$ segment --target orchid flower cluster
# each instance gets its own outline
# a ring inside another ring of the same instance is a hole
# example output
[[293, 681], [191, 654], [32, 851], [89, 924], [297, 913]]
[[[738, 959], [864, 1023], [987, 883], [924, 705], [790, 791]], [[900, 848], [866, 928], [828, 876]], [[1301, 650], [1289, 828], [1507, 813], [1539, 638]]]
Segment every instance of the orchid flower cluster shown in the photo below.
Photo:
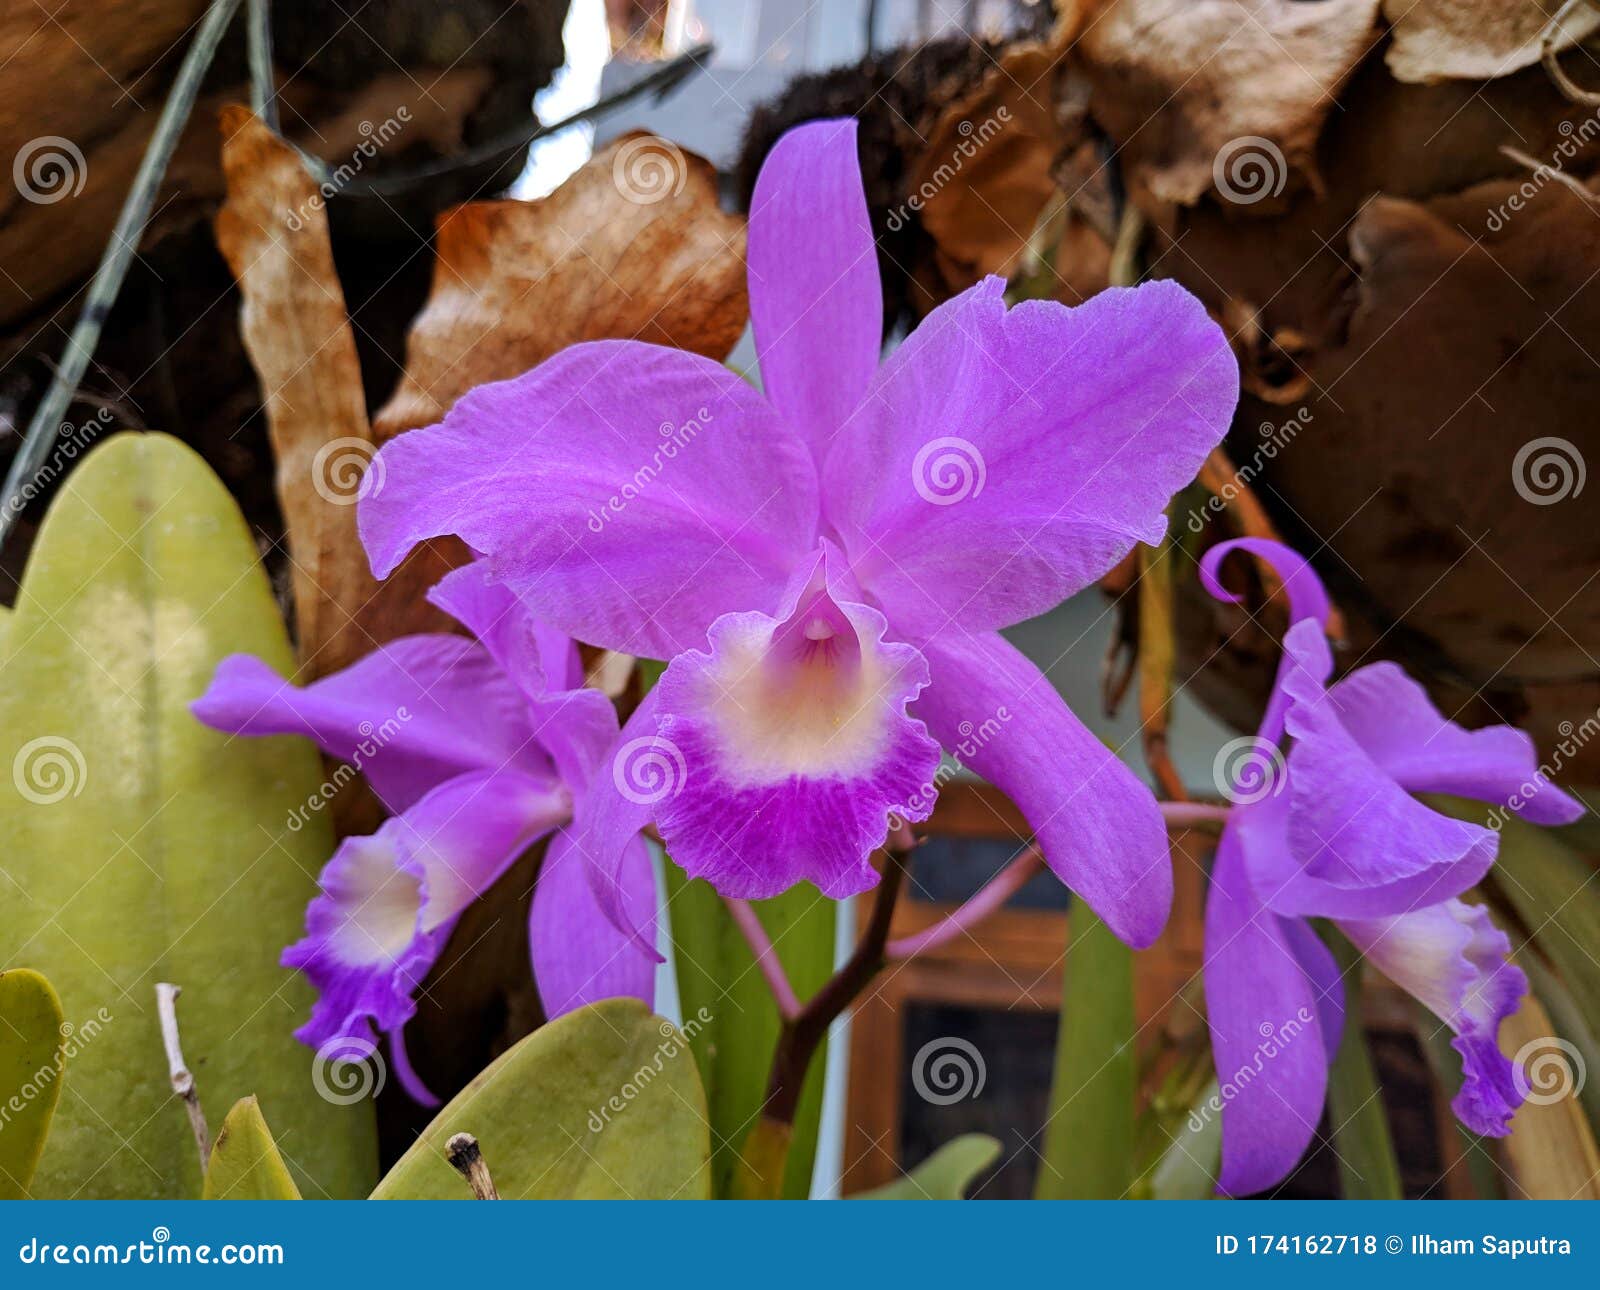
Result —
[[[611, 995], [652, 996], [657, 895], [645, 833], [653, 827], [671, 860], [733, 901], [774, 896], [805, 880], [835, 899], [871, 890], [890, 821], [928, 818], [945, 749], [1008, 794], [1026, 817], [1046, 865], [1133, 947], [1149, 946], [1164, 928], [1173, 892], [1166, 821], [1151, 792], [1078, 720], [1039, 670], [998, 633], [1092, 584], [1138, 544], [1163, 541], [1169, 498], [1192, 480], [1231, 422], [1239, 381], [1228, 341], [1197, 300], [1169, 282], [1105, 291], [1077, 309], [1039, 300], [1006, 307], [1001, 280], [990, 278], [938, 308], [880, 365], [883, 303], [851, 121], [796, 128], [777, 143], [757, 182], [748, 227], [749, 296], [763, 390], [706, 358], [639, 342], [581, 343], [520, 377], [470, 391], [438, 425], [401, 436], [381, 451], [381, 485], [360, 503], [359, 528], [376, 576], [388, 576], [421, 540], [455, 534], [476, 556], [430, 595], [472, 633], [398, 639], [343, 672], [297, 689], [251, 658], [227, 659], [194, 712], [210, 726], [246, 735], [301, 734], [343, 759], [400, 707], [412, 715], [361, 767], [392, 816], [372, 836], [347, 838], [325, 868], [304, 939], [284, 952], [320, 995], [300, 1038], [314, 1045], [387, 1036], [407, 1089], [432, 1099], [404, 1056], [403, 1029], [456, 920], [539, 838], [551, 838], [534, 890], [529, 936], [536, 984], [550, 1016]], [[1244, 1063], [1266, 1027], [1305, 1014], [1321, 1021], [1224, 1109], [1223, 1189], [1239, 1195], [1269, 1186], [1289, 1172], [1314, 1133], [1343, 1016], [1340, 974], [1307, 920], [1324, 916], [1455, 1030], [1467, 1077], [1456, 1110], [1478, 1132], [1502, 1132], [1518, 1098], [1494, 1034], [1526, 986], [1483, 910], [1458, 900], [1494, 862], [1495, 834], [1432, 812], [1409, 793], [1437, 789], [1500, 803], [1534, 774], [1531, 741], [1509, 728], [1469, 733], [1445, 720], [1395, 667], [1378, 663], [1327, 689], [1326, 597], [1304, 560], [1279, 545], [1245, 541], [1210, 551], [1202, 575], [1217, 595], [1217, 562], [1240, 545], [1279, 568], [1294, 612], [1261, 741], [1292, 741], [1282, 784], [1229, 813], [1216, 858], [1206, 922], [1206, 993], [1219, 1076]], [[611, 702], [585, 684], [575, 642], [668, 661], [662, 677], [620, 729]], [[1521, 809], [1537, 823], [1570, 820], [1577, 804], [1548, 786]], [[664, 434], [681, 444], [670, 469], [648, 470]], [[1004, 736], [977, 743], [963, 736], [1000, 715]]]

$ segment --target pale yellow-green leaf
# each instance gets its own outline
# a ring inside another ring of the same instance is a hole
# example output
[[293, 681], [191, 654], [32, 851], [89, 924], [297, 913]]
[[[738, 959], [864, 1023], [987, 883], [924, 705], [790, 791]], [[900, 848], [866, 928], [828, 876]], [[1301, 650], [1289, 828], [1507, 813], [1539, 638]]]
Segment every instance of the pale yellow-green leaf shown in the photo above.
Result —
[[201, 1172], [185, 1111], [170, 1089], [155, 1010], [155, 982], [177, 982], [183, 1047], [212, 1124], [240, 1097], [257, 1092], [274, 1110], [279, 1145], [302, 1190], [313, 1197], [363, 1195], [375, 1174], [375, 1126], [370, 1105], [337, 1105], [318, 1096], [312, 1081], [313, 1054], [291, 1037], [312, 1003], [308, 985], [277, 962], [284, 946], [301, 935], [305, 908], [333, 842], [323, 814], [292, 831], [289, 816], [311, 798], [323, 776], [315, 749], [303, 740], [231, 738], [201, 726], [188, 712], [221, 658], [236, 651], [257, 654], [282, 673], [293, 667], [287, 639], [246, 525], [224, 487], [191, 449], [163, 434], [122, 434], [97, 447], [64, 484], [45, 518], [0, 646], [0, 837], [5, 839], [0, 965], [34, 966], [49, 978], [76, 1033], [66, 1075], [73, 1093], [62, 1101], [35, 1180], [34, 1194], [50, 1197], [197, 1197]]
[[467, 1185], [446, 1161], [445, 1143], [456, 1133], [471, 1133], [476, 1139], [502, 1199], [537, 1198], [708, 1198], [710, 1186], [710, 1139], [705, 1098], [689, 1044], [682, 1032], [633, 999], [611, 999], [580, 1009], [540, 1028], [497, 1059], [451, 1101], [382, 1181], [374, 1195], [377, 1199], [468, 1199]]
[[931, 1156], [899, 1179], [853, 1198], [865, 1200], [963, 1200], [974, 1181], [994, 1164], [1002, 1149], [999, 1141], [984, 1134], [966, 1134], [945, 1143]]
[[205, 1176], [202, 1197], [209, 1200], [301, 1200], [301, 1195], [283, 1161], [255, 1097], [251, 1096], [239, 1100], [229, 1112], [216, 1136]]
[[46, 978], [29, 969], [0, 971], [0, 1199], [26, 1198], [60, 1096], [63, 1064], [64, 1019], [58, 998]]

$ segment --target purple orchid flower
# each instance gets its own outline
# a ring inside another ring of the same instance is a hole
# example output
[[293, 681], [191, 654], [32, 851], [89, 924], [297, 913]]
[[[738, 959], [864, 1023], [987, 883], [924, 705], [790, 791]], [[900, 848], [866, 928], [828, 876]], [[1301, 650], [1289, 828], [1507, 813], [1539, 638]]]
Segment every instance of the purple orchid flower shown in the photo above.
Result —
[[[1528, 985], [1522, 971], [1508, 962], [1509, 940], [1482, 908], [1456, 899], [1485, 876], [1497, 856], [1496, 832], [1440, 814], [1413, 798], [1413, 793], [1451, 793], [1504, 807], [1539, 825], [1568, 824], [1584, 812], [1582, 806], [1542, 777], [1531, 738], [1504, 725], [1469, 732], [1441, 715], [1418, 684], [1391, 662], [1363, 666], [1328, 688], [1333, 663], [1324, 633], [1329, 605], [1322, 585], [1304, 559], [1277, 542], [1243, 538], [1211, 548], [1201, 563], [1201, 578], [1213, 595], [1231, 601], [1216, 576], [1227, 553], [1244, 549], [1270, 562], [1284, 582], [1292, 618], [1277, 679], [1254, 746], [1251, 773], [1236, 780], [1232, 807], [1215, 855], [1205, 923], [1205, 989], [1216, 1070], [1224, 1086], [1221, 1191], [1244, 1196], [1276, 1185], [1294, 1168], [1314, 1136], [1343, 1023], [1343, 986], [1334, 958], [1307, 920], [1330, 918], [1369, 960], [1453, 1030], [1465, 1078], [1452, 1107], [1469, 1130], [1503, 1136], [1522, 1096], [1496, 1040], [1502, 1019], [1515, 1010]], [[1286, 762], [1277, 746], [1288, 736]]]
[[[622, 908], [617, 862], [628, 839], [653, 820], [677, 864], [732, 897], [770, 897], [804, 878], [834, 898], [863, 891], [878, 881], [867, 857], [885, 839], [889, 818], [926, 819], [941, 748], [967, 743], [966, 764], [1008, 793], [1026, 816], [1051, 867], [1127, 941], [1145, 946], [1159, 934], [1171, 902], [1166, 830], [1150, 791], [1076, 719], [1040, 672], [997, 633], [1086, 587], [1138, 543], [1162, 540], [1168, 498], [1191, 480], [1231, 420], [1238, 372], [1226, 339], [1195, 299], [1171, 282], [1104, 292], [1077, 309], [1037, 300], [1006, 308], [1002, 280], [990, 278], [935, 310], [880, 367], [881, 287], [850, 119], [796, 128], [776, 144], [756, 184], [748, 231], [749, 296], [765, 394], [717, 362], [636, 341], [577, 344], [520, 378], [474, 389], [438, 425], [397, 437], [378, 457], [383, 484], [361, 502], [360, 528], [376, 574], [385, 577], [421, 539], [460, 534], [535, 614], [582, 641], [672, 662], [622, 735], [612, 770], [585, 799], [582, 844], [610, 913]], [[1003, 721], [1003, 733], [984, 742], [966, 736]]]
[[[215, 729], [245, 735], [304, 734], [329, 754], [357, 766], [393, 816], [372, 835], [346, 838], [320, 875], [321, 892], [307, 909], [307, 936], [284, 952], [283, 964], [303, 971], [320, 994], [309, 1021], [295, 1035], [310, 1046], [357, 1053], [372, 1050], [375, 1028], [389, 1036], [397, 1074], [418, 1101], [436, 1103], [406, 1059], [402, 1028], [416, 1012], [413, 995], [446, 943], [458, 917], [536, 840], [553, 833], [535, 889], [529, 924], [535, 981], [550, 1017], [602, 998], [625, 994], [652, 1000], [654, 963], [600, 913], [567, 825], [617, 735], [616, 709], [602, 693], [583, 687], [583, 670], [573, 641], [533, 621], [507, 589], [489, 582], [481, 564], [470, 564], [444, 577], [428, 597], [475, 633], [477, 640], [439, 633], [394, 640], [345, 670], [298, 689], [248, 654], [223, 659], [206, 693], [191, 706], [196, 718]], [[637, 838], [623, 859], [632, 892], [649, 888], [651, 859]], [[654, 928], [654, 898], [627, 910], [635, 926]]]

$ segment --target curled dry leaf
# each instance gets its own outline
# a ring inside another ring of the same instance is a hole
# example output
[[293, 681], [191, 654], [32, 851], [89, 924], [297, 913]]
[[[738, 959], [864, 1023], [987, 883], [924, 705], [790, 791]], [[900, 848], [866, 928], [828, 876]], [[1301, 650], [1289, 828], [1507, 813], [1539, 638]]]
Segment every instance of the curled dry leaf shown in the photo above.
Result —
[[511, 200], [468, 203], [445, 213], [438, 222], [434, 282], [428, 303], [410, 329], [405, 374], [393, 396], [373, 421], [378, 440], [437, 421], [457, 398], [472, 386], [517, 375], [573, 343], [604, 338], [635, 338], [693, 351], [720, 360], [729, 352], [747, 323], [743, 220], [718, 209], [716, 172], [709, 162], [651, 134], [631, 133], [610, 144], [548, 198], [530, 202]]
[[277, 470], [276, 485], [287, 531], [300, 661], [315, 676], [345, 666], [371, 647], [354, 628], [353, 613], [376, 593], [356, 535], [354, 502], [373, 451], [355, 345], [336, 273], [320, 193], [295, 151], [245, 108], [232, 106], [222, 111], [223, 167], [229, 197], [216, 218], [216, 240], [241, 290], [240, 329], [261, 386]]
[[1155, 203], [1193, 204], [1223, 177], [1240, 209], [1270, 209], [1294, 171], [1318, 188], [1313, 155], [1317, 137], [1339, 89], [1377, 39], [1378, 0], [1327, 0], [1313, 5], [1292, 0], [1110, 0], [1086, 24], [1074, 48], [1092, 83], [1091, 112], [1120, 147], [1131, 193]]
[[908, 202], [917, 202], [923, 226], [936, 243], [937, 266], [948, 294], [957, 293], [990, 273], [1010, 276], [1028, 245], [1041, 215], [1058, 188], [1051, 174], [1063, 149], [1082, 136], [1081, 119], [1069, 130], [1058, 119], [1056, 80], [1062, 69], [1060, 52], [1052, 46], [1030, 42], [1007, 50], [972, 92], [951, 103], [935, 123], [924, 148], [914, 163], [908, 186]]
[[[1393, 30], [1385, 61], [1396, 79], [1409, 82], [1427, 82], [1447, 78], [1494, 79], [1539, 61], [1544, 31], [1561, 8], [1564, 0], [1383, 0], [1383, 13]], [[1556, 51], [1568, 49], [1600, 28], [1600, 9], [1582, 6], [1565, 18], [1553, 34], [1552, 46]]]

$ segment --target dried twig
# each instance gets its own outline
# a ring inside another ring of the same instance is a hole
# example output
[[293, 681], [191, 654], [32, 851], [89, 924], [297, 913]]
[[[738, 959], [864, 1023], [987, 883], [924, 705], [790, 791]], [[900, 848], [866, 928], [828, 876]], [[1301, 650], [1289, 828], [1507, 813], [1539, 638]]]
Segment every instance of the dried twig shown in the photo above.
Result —
[[175, 1005], [182, 988], [172, 983], [158, 983], [155, 988], [161, 1033], [169, 1068], [170, 1080], [174, 1093], [184, 1101], [196, 1142], [202, 1174], [207, 1170], [211, 1151], [211, 1140], [192, 1074], [187, 1067], [182, 1053]]
[[468, 1133], [459, 1133], [452, 1136], [446, 1144], [448, 1162], [466, 1180], [477, 1200], [496, 1200], [500, 1199], [476, 1138]]

